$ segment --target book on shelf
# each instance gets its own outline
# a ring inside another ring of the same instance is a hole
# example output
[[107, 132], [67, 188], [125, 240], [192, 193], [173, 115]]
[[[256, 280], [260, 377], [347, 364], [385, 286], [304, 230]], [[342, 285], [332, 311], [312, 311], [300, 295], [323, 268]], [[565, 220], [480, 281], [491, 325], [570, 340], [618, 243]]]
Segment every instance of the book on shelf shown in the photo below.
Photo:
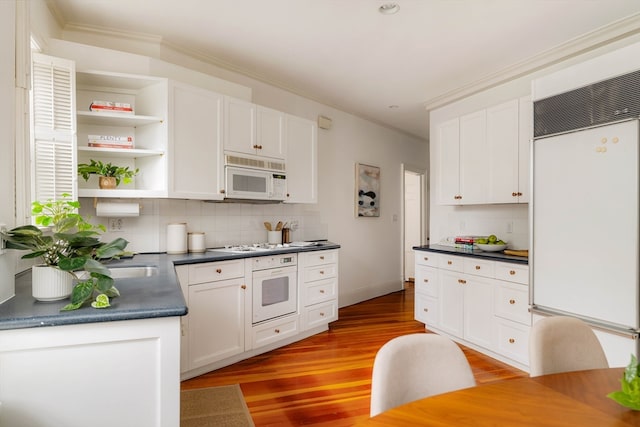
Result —
[[91, 111], [112, 112], [125, 113], [129, 113], [133, 114], [133, 109], [131, 104], [127, 103], [107, 101], [98, 100], [94, 100], [90, 105], [89, 110]]
[[88, 135], [88, 147], [115, 148], [134, 148], [134, 140], [132, 136], [121, 136], [99, 135]]
[[456, 236], [454, 240], [455, 243], [464, 244], [469, 244], [473, 245], [478, 239], [485, 239], [488, 237], [484, 236]]

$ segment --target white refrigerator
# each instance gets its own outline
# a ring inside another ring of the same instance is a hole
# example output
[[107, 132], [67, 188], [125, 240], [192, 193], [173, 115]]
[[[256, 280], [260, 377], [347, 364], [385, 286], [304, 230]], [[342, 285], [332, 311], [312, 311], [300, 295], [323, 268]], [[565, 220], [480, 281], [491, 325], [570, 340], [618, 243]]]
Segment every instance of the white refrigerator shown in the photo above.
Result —
[[628, 364], [630, 347], [637, 356], [637, 336], [640, 331], [639, 310], [639, 175], [638, 170], [639, 120], [634, 119], [553, 136], [534, 139], [532, 149], [531, 255], [530, 260], [531, 277], [530, 302], [534, 313], [557, 315], [569, 315], [583, 319], [604, 333], [599, 334], [604, 344], [610, 336], [627, 340], [629, 345], [605, 347], [611, 365]]

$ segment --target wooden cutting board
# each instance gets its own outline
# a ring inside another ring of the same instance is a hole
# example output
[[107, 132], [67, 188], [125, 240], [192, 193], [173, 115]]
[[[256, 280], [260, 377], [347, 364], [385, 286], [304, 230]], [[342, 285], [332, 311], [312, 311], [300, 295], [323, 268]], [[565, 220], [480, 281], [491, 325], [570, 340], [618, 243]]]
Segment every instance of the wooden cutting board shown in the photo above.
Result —
[[520, 250], [510, 249], [506, 249], [502, 252], [507, 255], [512, 255], [517, 256], [528, 257], [528, 250]]

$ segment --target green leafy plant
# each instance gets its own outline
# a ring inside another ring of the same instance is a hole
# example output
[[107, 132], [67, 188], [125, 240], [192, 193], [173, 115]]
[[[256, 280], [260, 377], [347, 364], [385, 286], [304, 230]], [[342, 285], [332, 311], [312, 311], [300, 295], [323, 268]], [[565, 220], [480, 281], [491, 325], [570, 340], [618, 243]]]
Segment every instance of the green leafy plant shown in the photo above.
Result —
[[[80, 205], [78, 201], [69, 200], [70, 195], [65, 193], [60, 200], [43, 202], [36, 201], [32, 203], [32, 212], [37, 226], [31, 225], [20, 226], [1, 233], [8, 249], [25, 250], [29, 251], [21, 257], [27, 259], [41, 258], [44, 264], [70, 273], [79, 281], [74, 287], [71, 297], [71, 302], [61, 310], [75, 310], [92, 300], [95, 292], [110, 297], [119, 296], [119, 291], [115, 287], [109, 271], [100, 261], [118, 258], [124, 254], [128, 241], [118, 238], [108, 243], [101, 242], [99, 236], [106, 228], [102, 225], [93, 225], [76, 212]], [[102, 298], [99, 307], [105, 307], [104, 301]], [[46, 230], [40, 227], [50, 227], [50, 231]]]
[[87, 181], [92, 174], [108, 177], [114, 177], [116, 181], [116, 185], [118, 185], [122, 182], [126, 184], [131, 182], [133, 177], [138, 174], [139, 170], [138, 168], [133, 170], [126, 166], [125, 167], [114, 165], [111, 163], [104, 163], [101, 161], [97, 161], [91, 158], [89, 164], [84, 163], [78, 164], [78, 174], [82, 176]]
[[609, 393], [607, 396], [623, 406], [635, 410], [640, 410], [640, 378], [638, 368], [638, 362], [636, 356], [632, 354], [630, 363], [625, 370], [621, 382], [621, 390]]

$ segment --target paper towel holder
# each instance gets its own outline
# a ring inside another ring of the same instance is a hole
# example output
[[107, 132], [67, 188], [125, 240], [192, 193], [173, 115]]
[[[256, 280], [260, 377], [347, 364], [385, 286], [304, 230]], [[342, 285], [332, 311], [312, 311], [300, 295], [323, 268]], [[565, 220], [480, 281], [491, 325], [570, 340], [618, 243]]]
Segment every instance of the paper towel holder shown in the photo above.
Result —
[[140, 215], [141, 206], [139, 203], [123, 202], [102, 202], [98, 201], [98, 198], [94, 198], [94, 207], [96, 210], [96, 216], [101, 217], [135, 217]]

